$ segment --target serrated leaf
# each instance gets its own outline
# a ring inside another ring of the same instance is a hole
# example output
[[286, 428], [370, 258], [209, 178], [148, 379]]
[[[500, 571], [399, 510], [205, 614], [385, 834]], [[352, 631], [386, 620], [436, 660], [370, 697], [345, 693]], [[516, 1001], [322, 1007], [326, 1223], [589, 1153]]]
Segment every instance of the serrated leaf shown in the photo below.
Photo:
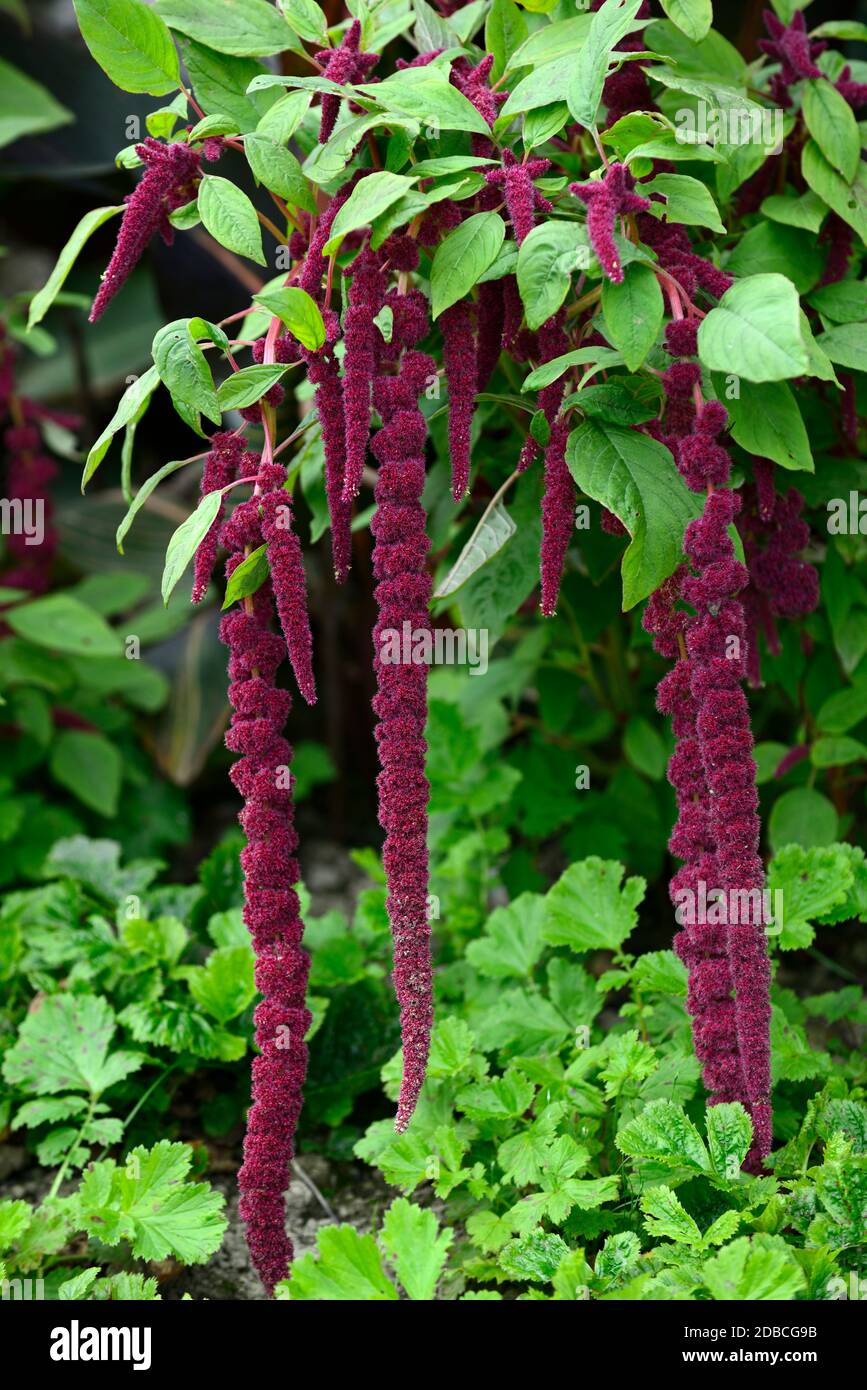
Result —
[[619, 1129], [615, 1142], [621, 1151], [631, 1157], [653, 1159], [674, 1167], [684, 1167], [706, 1173], [711, 1170], [710, 1158], [700, 1135], [680, 1105], [663, 1099], [649, 1102], [640, 1114]]
[[724, 1301], [776, 1301], [793, 1299], [806, 1285], [806, 1279], [793, 1253], [781, 1236], [759, 1234], [751, 1238], [741, 1237], [725, 1247], [702, 1267], [703, 1280], [713, 1299]]
[[110, 1051], [116, 1027], [115, 1016], [107, 1001], [98, 996], [61, 994], [45, 999], [36, 1012], [27, 1015], [21, 1025], [16, 1043], [6, 1054], [2, 1068], [6, 1080], [30, 1094], [42, 1095], [65, 1091], [83, 1091], [95, 1097], [143, 1065], [145, 1057], [137, 1052]]
[[543, 950], [542, 927], [545, 914], [545, 899], [538, 894], [524, 893], [507, 906], [496, 908], [487, 921], [484, 934], [467, 946], [467, 958], [475, 968], [491, 978], [525, 977], [531, 973]]
[[440, 1232], [436, 1216], [430, 1209], [422, 1209], [402, 1197], [392, 1203], [385, 1215], [382, 1228], [382, 1242], [393, 1260], [397, 1277], [412, 1301], [430, 1301], [435, 1298], [436, 1290], [454, 1234], [449, 1228]]
[[360, 1234], [349, 1225], [323, 1227], [319, 1232], [316, 1241], [316, 1253], [309, 1252], [294, 1261], [288, 1282], [278, 1286], [277, 1297], [282, 1299], [310, 1301], [397, 1301], [398, 1291], [383, 1269], [381, 1256], [373, 1236]]
[[567, 945], [578, 951], [597, 949], [619, 949], [637, 924], [637, 907], [643, 898], [647, 882], [641, 877], [631, 877], [621, 884], [624, 873], [623, 865], [593, 856], [571, 865], [547, 893], [543, 934], [548, 942], [555, 945]]

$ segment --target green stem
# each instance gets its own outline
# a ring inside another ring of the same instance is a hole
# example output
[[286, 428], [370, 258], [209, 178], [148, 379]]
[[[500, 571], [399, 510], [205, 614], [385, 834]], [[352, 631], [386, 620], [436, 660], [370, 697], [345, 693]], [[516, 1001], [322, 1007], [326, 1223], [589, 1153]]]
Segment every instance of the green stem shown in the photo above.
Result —
[[46, 1200], [51, 1200], [56, 1196], [65, 1177], [73, 1154], [78, 1148], [85, 1130], [93, 1119], [96, 1105], [99, 1098], [97, 1094], [92, 1094], [89, 1099], [88, 1108], [84, 1119], [74, 1141], [70, 1146], [56, 1175]]

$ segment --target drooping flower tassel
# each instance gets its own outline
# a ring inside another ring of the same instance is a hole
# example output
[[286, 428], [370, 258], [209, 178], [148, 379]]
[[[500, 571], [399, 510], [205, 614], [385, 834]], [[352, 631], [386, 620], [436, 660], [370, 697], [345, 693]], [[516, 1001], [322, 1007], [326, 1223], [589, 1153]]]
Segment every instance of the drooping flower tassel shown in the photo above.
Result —
[[148, 136], [135, 150], [145, 164], [145, 170], [134, 192], [128, 197], [115, 248], [89, 315], [91, 323], [97, 321], [131, 273], [155, 233], [159, 230], [168, 245], [173, 241], [173, 229], [167, 215], [193, 199], [200, 170], [200, 155], [182, 140], [165, 144]]
[[541, 610], [546, 617], [555, 613], [566, 555], [574, 524], [576, 487], [566, 461], [566, 448], [569, 435], [569, 427], [565, 417], [561, 416], [555, 420], [544, 456], [544, 489], [542, 501], [542, 537], [540, 562], [541, 580]]
[[290, 494], [285, 489], [286, 469], [280, 462], [262, 466], [259, 473], [262, 538], [266, 543], [273, 595], [290, 662], [300, 691], [308, 706], [316, 703], [316, 695], [312, 664], [312, 641], [307, 604], [305, 576], [300, 541], [292, 526], [292, 510]]
[[[322, 65], [321, 76], [340, 85], [363, 82], [378, 60], [379, 54], [362, 52], [360, 46], [362, 27], [359, 19], [353, 19], [337, 48], [320, 50], [315, 55], [318, 63]], [[340, 111], [341, 97], [335, 93], [326, 92], [322, 94], [319, 144], [325, 144], [333, 132]]]
[[[241, 436], [230, 432], [217, 432], [210, 440], [211, 448], [204, 462], [200, 491], [202, 497], [212, 492], [226, 487], [239, 476], [238, 472], [245, 450], [244, 442]], [[212, 576], [225, 509], [222, 500], [216, 517], [197, 550], [194, 565], [194, 574], [191, 601], [197, 605], [203, 601]]]
[[344, 357], [343, 402], [346, 436], [343, 499], [350, 502], [360, 487], [369, 439], [372, 389], [377, 366], [378, 345], [383, 340], [374, 320], [384, 306], [386, 294], [386, 282], [377, 255], [367, 248], [359, 253], [351, 267], [352, 278], [344, 324], [345, 353]]
[[448, 416], [448, 430], [453, 500], [457, 502], [463, 497], [469, 484], [471, 453], [471, 436], [476, 390], [477, 362], [473, 307], [461, 300], [445, 311], [440, 318], [443, 336], [443, 358], [449, 395]]
[[394, 983], [400, 1007], [403, 1050], [403, 1073], [396, 1122], [397, 1131], [404, 1131], [411, 1118], [425, 1077], [433, 1016], [430, 935], [427, 908], [428, 879], [427, 814], [429, 788], [425, 772], [428, 661], [416, 654], [416, 643], [430, 640], [431, 626], [428, 608], [432, 586], [425, 564], [429, 547], [421, 498], [425, 481], [426, 422], [416, 400], [436, 365], [424, 353], [405, 352], [398, 377], [379, 377], [374, 403], [385, 423], [371, 445], [379, 466], [375, 495], [377, 509], [371, 526], [375, 539], [373, 558], [378, 616], [374, 632], [374, 665], [378, 690], [373, 703], [378, 722], [376, 734], [382, 771], [378, 775], [379, 819], [385, 833], [383, 853], [394, 954]]

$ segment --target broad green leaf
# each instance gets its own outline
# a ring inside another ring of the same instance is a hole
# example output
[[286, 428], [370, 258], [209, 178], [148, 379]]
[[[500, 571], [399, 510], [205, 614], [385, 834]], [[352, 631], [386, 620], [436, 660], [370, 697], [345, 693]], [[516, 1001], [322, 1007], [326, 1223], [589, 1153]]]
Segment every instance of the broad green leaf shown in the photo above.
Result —
[[807, 79], [802, 90], [802, 111], [806, 126], [827, 161], [851, 184], [857, 172], [861, 157], [861, 140], [857, 122], [851, 106], [829, 81], [823, 78]]
[[839, 324], [858, 322], [867, 320], [867, 282], [848, 279], [824, 286], [813, 291], [809, 297], [809, 302], [825, 318]]
[[398, 1291], [383, 1269], [381, 1256], [373, 1236], [359, 1234], [351, 1225], [321, 1227], [316, 1239], [316, 1253], [308, 1252], [294, 1261], [288, 1282], [278, 1286], [277, 1297], [282, 1299], [312, 1301], [398, 1301]]
[[752, 1139], [752, 1125], [749, 1116], [741, 1103], [734, 1102], [707, 1107], [705, 1126], [712, 1167], [719, 1177], [733, 1181], [737, 1180]]
[[545, 899], [538, 894], [522, 893], [509, 905], [496, 908], [488, 919], [483, 935], [468, 944], [466, 951], [467, 958], [473, 966], [483, 974], [492, 978], [516, 977], [522, 980], [530, 975], [543, 951], [542, 929], [546, 911]]
[[61, 993], [45, 998], [38, 1009], [26, 1016], [20, 1027], [17, 1040], [4, 1059], [3, 1074], [7, 1081], [30, 1095], [44, 1095], [69, 1091], [98, 1096], [125, 1077], [140, 1069], [146, 1059], [142, 1053], [110, 1050], [117, 1025], [115, 1015], [105, 999], [94, 995]]
[[491, 74], [492, 81], [498, 81], [509, 64], [510, 59], [517, 48], [528, 38], [528, 27], [524, 15], [514, 0], [492, 0], [485, 24], [485, 49], [494, 55], [494, 64]]
[[566, 462], [579, 488], [619, 517], [632, 538], [622, 560], [623, 600], [624, 612], [645, 598], [674, 571], [681, 558], [683, 537], [688, 522], [699, 514], [700, 504], [679, 476], [669, 451], [662, 444], [633, 430], [590, 418], [569, 436]]
[[335, 252], [346, 234], [368, 225], [414, 186], [415, 181], [413, 177], [385, 171], [373, 171], [360, 180], [356, 185], [334, 219], [329, 240], [324, 249], [326, 256]]
[[499, 117], [504, 120], [519, 114], [528, 113], [564, 103], [574, 73], [575, 59], [570, 53], [545, 62], [534, 68], [512, 87], [507, 100], [500, 111]]
[[575, 59], [573, 74], [566, 98], [574, 120], [586, 127], [594, 126], [607, 74], [612, 51], [631, 29], [641, 6], [641, 0], [604, 0], [602, 6], [594, 13], [585, 41]]
[[837, 215], [851, 227], [863, 241], [867, 241], [867, 176], [863, 164], [859, 165], [854, 181], [850, 185], [824, 156], [815, 140], [808, 140], [802, 149], [801, 172], [806, 183]]
[[206, 1184], [186, 1182], [193, 1156], [191, 1145], [161, 1140], [149, 1150], [140, 1145], [129, 1152], [122, 1167], [107, 1159], [90, 1166], [82, 1181], [78, 1200], [84, 1228], [104, 1244], [115, 1246], [122, 1240], [130, 1242], [133, 1256], [146, 1261], [163, 1261], [172, 1256], [184, 1264], [202, 1264], [218, 1249], [228, 1224], [223, 1214], [225, 1198]]
[[263, 253], [261, 233], [255, 208], [245, 193], [228, 179], [207, 174], [200, 181], [197, 198], [198, 206], [204, 226], [217, 241], [228, 249], [261, 265], [267, 264]]
[[117, 812], [123, 768], [120, 754], [114, 744], [100, 734], [73, 729], [59, 731], [52, 744], [49, 762], [49, 770], [54, 780], [71, 792], [82, 803], [102, 816], [113, 817]]
[[[324, 184], [338, 178], [343, 169], [352, 158], [363, 138], [368, 132], [385, 127], [390, 130], [405, 129], [415, 135], [419, 130], [418, 123], [409, 118], [401, 118], [374, 112], [362, 114], [340, 123], [325, 145], [315, 145], [302, 166], [303, 174], [314, 183]], [[420, 177], [417, 166], [413, 166], [413, 177]], [[474, 168], [476, 162], [468, 159], [467, 165]], [[302, 93], [294, 93], [289, 96], [306, 95]]]
[[304, 91], [293, 91], [278, 99], [260, 119], [256, 128], [256, 133], [264, 135], [284, 146], [302, 123], [312, 101], [312, 94]]
[[736, 393], [728, 394], [720, 378], [716, 383], [719, 394], [729, 412], [731, 433], [736, 442], [753, 455], [771, 460], [786, 469], [813, 472], [814, 464], [808, 436], [795, 395], [786, 382], [771, 382], [755, 385], [746, 380], [740, 380]]
[[278, 382], [287, 369], [286, 365], [278, 363], [270, 364], [262, 363], [245, 367], [234, 373], [221, 383], [217, 393], [218, 402], [221, 411], [238, 410], [246, 408], [258, 401]]
[[575, 350], [552, 359], [534, 370], [526, 377], [521, 387], [522, 392], [541, 390], [556, 380], [572, 367], [579, 365], [590, 365], [594, 367], [611, 367], [622, 364], [623, 360], [622, 354], [610, 348], [593, 346]]
[[501, 499], [495, 499], [482, 516], [471, 536], [462, 549], [458, 559], [437, 587], [433, 598], [443, 598], [453, 593], [496, 554], [515, 533], [517, 528], [505, 508]]
[[114, 657], [121, 651], [121, 639], [95, 611], [67, 593], [56, 593], [5, 610], [4, 619], [17, 635], [40, 647], [77, 656]]
[[279, 53], [291, 46], [292, 33], [276, 8], [265, 0], [155, 0], [155, 9], [169, 27], [222, 53], [237, 56], [266, 56]]
[[846, 733], [867, 717], [867, 684], [861, 683], [852, 687], [835, 692], [826, 699], [818, 710], [816, 721], [818, 728], [824, 733], [837, 735]]
[[170, 596], [218, 514], [222, 501], [222, 490], [215, 490], [202, 497], [196, 509], [174, 532], [168, 544], [161, 584], [162, 601], [167, 604]]
[[124, 204], [93, 209], [84, 215], [61, 251], [50, 275], [44, 286], [34, 295], [30, 303], [28, 315], [28, 329], [35, 327], [43, 318], [61, 289], [82, 248], [93, 232], [113, 216], [124, 211]]
[[726, 231], [713, 198], [706, 186], [699, 180], [690, 176], [664, 173], [658, 175], [648, 183], [640, 185], [650, 191], [663, 194], [666, 199], [666, 220], [671, 223], [708, 227], [724, 236]]
[[153, 339], [152, 352], [155, 366], [160, 378], [176, 400], [196, 411], [200, 411], [216, 424], [220, 425], [221, 417], [210, 367], [206, 358], [191, 332], [192, 320], [174, 320], [159, 330]]
[[637, 1116], [619, 1129], [615, 1141], [619, 1149], [630, 1157], [656, 1160], [674, 1167], [686, 1167], [705, 1174], [711, 1172], [711, 1161], [701, 1137], [681, 1106], [664, 1099], [649, 1102]]
[[7, 62], [0, 60], [0, 148], [21, 138], [51, 130], [71, 122], [75, 119], [72, 113], [60, 104], [47, 88]]
[[572, 270], [588, 268], [590, 254], [589, 241], [586, 227], [577, 222], [547, 221], [535, 227], [524, 240], [518, 252], [517, 281], [529, 328], [534, 331], [560, 308], [570, 287]]
[[95, 472], [105, 455], [115, 435], [138, 417], [139, 413], [159, 384], [160, 376], [158, 369], [155, 365], [133, 380], [124, 393], [112, 418], [88, 452], [82, 480], [82, 491]]
[[440, 1231], [435, 1213], [429, 1209], [423, 1209], [403, 1198], [398, 1198], [390, 1206], [383, 1219], [382, 1242], [392, 1259], [397, 1277], [412, 1301], [430, 1301], [435, 1300], [436, 1290], [454, 1234], [450, 1229]]
[[257, 591], [269, 576], [269, 568], [266, 545], [261, 545], [250, 552], [232, 573], [227, 582], [225, 598], [222, 607], [224, 611], [235, 602]]
[[679, 30], [692, 42], [697, 43], [706, 37], [713, 21], [713, 12], [711, 0], [661, 0], [662, 8]]
[[177, 51], [164, 21], [154, 9], [140, 0], [74, 0], [74, 7], [82, 35], [92, 56], [114, 84], [128, 92], [163, 95], [179, 87], [180, 73]]
[[817, 337], [817, 343], [831, 361], [846, 369], [862, 372], [867, 371], [867, 322], [839, 324]]
[[514, 70], [526, 67], [538, 67], [565, 55], [577, 52], [584, 45], [592, 19], [591, 13], [584, 13], [562, 20], [558, 20], [536, 29], [520, 46], [510, 58], [508, 68]]
[[220, 1023], [225, 1024], [243, 1012], [254, 999], [256, 991], [253, 976], [254, 959], [252, 949], [247, 945], [220, 947], [212, 951], [203, 966], [190, 967], [186, 977], [190, 993], [198, 1005]]
[[710, 370], [733, 374], [754, 382], [778, 381], [805, 374], [809, 364], [800, 329], [800, 308], [797, 292], [789, 280], [778, 274], [758, 274], [737, 282], [726, 291], [717, 307], [709, 312], [699, 327], [698, 344], [700, 359]]
[[797, 844], [789, 844], [776, 851], [768, 868], [768, 887], [774, 903], [779, 901], [776, 895], [782, 894], [782, 912], [774, 914], [781, 917], [781, 931], [772, 939], [782, 950], [803, 949], [810, 946], [815, 936], [815, 922], [821, 918], [835, 917], [837, 908], [846, 903], [848, 893], [854, 885], [854, 871], [838, 845], [803, 847]]
[[824, 795], [812, 788], [802, 787], [785, 792], [774, 804], [768, 823], [768, 838], [775, 852], [784, 846], [794, 843], [805, 847], [829, 845], [836, 839], [838, 825], [837, 814], [832, 804]]
[[278, 103], [279, 93], [273, 89], [249, 93], [248, 89], [257, 77], [270, 76], [260, 64], [251, 59], [228, 57], [192, 40], [183, 43], [184, 60], [197, 100], [207, 114], [226, 117], [233, 121], [238, 131], [244, 133], [256, 130], [263, 117]]
[[126, 513], [119, 525], [116, 534], [116, 544], [119, 552], [123, 554], [123, 541], [130, 528], [137, 513], [162, 481], [176, 471], [187, 464], [188, 459], [171, 461], [164, 465], [146, 480], [133, 498]]
[[267, 135], [256, 132], [247, 135], [244, 141], [244, 149], [251, 168], [255, 176], [266, 188], [282, 197], [291, 205], [311, 213], [315, 212], [315, 201], [297, 159], [289, 150]]
[[431, 269], [431, 285], [433, 317], [437, 318], [442, 312], [466, 296], [478, 281], [481, 274], [493, 264], [505, 238], [505, 225], [501, 217], [492, 212], [482, 212], [469, 217], [445, 237], [436, 250]]
[[695, 1220], [689, 1215], [672, 1189], [663, 1184], [643, 1194], [640, 1200], [640, 1206], [645, 1215], [644, 1225], [652, 1238], [667, 1238], [677, 1243], [693, 1246], [700, 1246], [702, 1242], [701, 1232]]
[[544, 939], [553, 945], [566, 945], [579, 952], [594, 949], [618, 950], [637, 924], [637, 908], [644, 896], [646, 881], [636, 875], [621, 883], [624, 873], [622, 865], [593, 856], [571, 865], [547, 893], [543, 931]]
[[296, 287], [279, 285], [272, 287], [267, 287], [253, 296], [254, 302], [260, 304], [272, 314], [280, 319], [294, 337], [308, 350], [315, 351], [324, 345], [326, 334], [321, 312], [317, 304], [307, 292]]
[[713, 1299], [723, 1301], [785, 1301], [794, 1299], [806, 1286], [806, 1278], [793, 1252], [780, 1235], [757, 1234], [751, 1237], [741, 1237], [722, 1248], [713, 1258], [706, 1261], [702, 1268], [703, 1280]]
[[625, 363], [630, 372], [636, 371], [643, 363], [661, 328], [664, 312], [663, 295], [656, 276], [650, 267], [637, 261], [626, 267], [623, 281], [617, 285], [606, 278], [602, 286], [602, 307], [611, 342], [622, 354]]
[[328, 24], [325, 15], [316, 0], [281, 0], [280, 8], [287, 22], [299, 37], [307, 43], [314, 43], [321, 48], [326, 46], [325, 41]]
[[779, 223], [818, 233], [828, 212], [827, 207], [815, 193], [810, 190], [799, 197], [774, 194], [764, 199], [760, 211], [767, 218]]
[[417, 68], [389, 77], [380, 83], [361, 85], [356, 89], [385, 110], [414, 118], [424, 125], [438, 127], [442, 130], [457, 130], [489, 135], [490, 129], [484, 117], [479, 114], [469, 100], [443, 77], [426, 68]]
[[824, 768], [844, 766], [867, 758], [867, 747], [858, 740], [844, 735], [817, 738], [811, 749], [811, 761], [815, 767]]

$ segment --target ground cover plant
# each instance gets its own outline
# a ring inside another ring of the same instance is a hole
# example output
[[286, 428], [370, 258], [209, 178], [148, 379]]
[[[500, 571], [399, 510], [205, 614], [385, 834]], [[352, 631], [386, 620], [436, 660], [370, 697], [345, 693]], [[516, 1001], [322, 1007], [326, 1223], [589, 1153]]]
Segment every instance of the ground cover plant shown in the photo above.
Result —
[[[243, 1142], [238, 1211], [264, 1295], [284, 1299], [814, 1300], [858, 1296], [865, 1260], [864, 948], [867, 620], [861, 499], [867, 338], [865, 133], [867, 28], [780, 0], [738, 47], [714, 27], [710, 3], [386, 0], [324, 10], [312, 0], [73, 0], [87, 63], [143, 111], [126, 117], [113, 202], [86, 208], [37, 288], [9, 290], [0, 368], [8, 467], [0, 670], [12, 744], [0, 833], [9, 846], [0, 926], [6, 1131], [51, 1175], [44, 1189], [0, 1203], [0, 1253], [8, 1279], [35, 1279], [55, 1298], [154, 1298], [166, 1273], [213, 1257], [226, 1228], [222, 1195], [204, 1181], [210, 1146]], [[185, 247], [227, 276], [219, 303], [207, 277], [168, 281], [152, 334], [133, 327], [136, 367], [90, 429], [27, 392], [26, 356], [73, 352], [121, 318], [153, 255], [168, 268]], [[331, 1221], [296, 1259], [283, 1196], [308, 1152], [325, 1156], [335, 1173], [371, 1172], [379, 1196], [363, 1225]], [[305, 888], [305, 828], [322, 826], [325, 788], [350, 784], [363, 807], [347, 840], [363, 885], [326, 907]], [[86, 567], [63, 534], [86, 534], [107, 497], [118, 556]], [[22, 74], [35, 115], [16, 135], [60, 127], [71, 114]], [[129, 563], [151, 518], [170, 516], [156, 562]], [[52, 488], [78, 458], [83, 496], [56, 506]], [[202, 835], [203, 800], [227, 806]], [[195, 722], [194, 753], [167, 756]], [[136, 808], [153, 796], [161, 809], [144, 825]], [[205, 685], [219, 708], [201, 719]]]

